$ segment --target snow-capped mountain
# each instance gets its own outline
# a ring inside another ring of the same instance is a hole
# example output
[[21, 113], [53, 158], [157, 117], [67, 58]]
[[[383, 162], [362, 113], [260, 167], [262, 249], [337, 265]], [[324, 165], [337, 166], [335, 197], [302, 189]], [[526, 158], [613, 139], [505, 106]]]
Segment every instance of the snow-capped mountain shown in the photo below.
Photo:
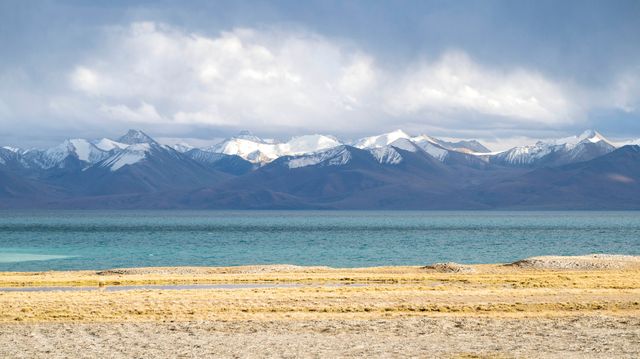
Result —
[[[640, 146], [625, 146], [620, 148], [596, 131], [588, 131], [578, 136], [541, 141], [531, 146], [522, 146], [494, 154], [475, 140], [444, 140], [426, 135], [412, 136], [400, 130], [361, 139], [349, 145], [331, 136], [313, 135], [295, 137], [285, 142], [263, 139], [245, 132], [209, 148], [195, 148], [187, 144], [168, 146], [160, 144], [142, 131], [131, 130], [116, 140], [105, 138], [96, 140], [70, 139], [48, 149], [0, 148], [0, 200], [0, 207], [10, 208], [14, 205], [54, 208], [310, 208], [449, 208], [500, 208], [533, 204], [542, 208], [640, 208]], [[595, 190], [598, 201], [588, 199]], [[537, 195], [530, 197], [532, 187]]]
[[204, 149], [206, 151], [214, 153], [220, 153], [228, 155], [237, 155], [253, 163], [265, 163], [270, 162], [282, 156], [292, 156], [316, 152], [335, 147], [343, 144], [333, 137], [315, 134], [295, 137], [286, 142], [275, 142], [268, 140], [264, 140], [244, 130], [238, 135], [228, 139], [218, 144]]
[[[310, 166], [343, 166], [349, 164], [353, 157], [354, 150], [360, 153], [366, 154], [378, 164], [387, 165], [397, 165], [403, 162], [404, 158], [401, 152], [418, 153], [422, 155], [430, 156], [416, 144], [409, 139], [401, 137], [387, 145], [361, 149], [353, 146], [343, 145], [326, 150], [295, 156], [287, 156], [285, 162], [289, 168], [298, 168]], [[377, 142], [380, 144], [385, 142]]]
[[[379, 150], [395, 143], [399, 145], [400, 141], [407, 141], [414, 144], [433, 157], [442, 162], [446, 159], [448, 155], [451, 151], [471, 154], [478, 152], [489, 152], [491, 151], [475, 140], [465, 141], [449, 142], [423, 134], [418, 136], [413, 137], [401, 130], [398, 130], [384, 134], [375, 136], [366, 137], [357, 141], [353, 144], [356, 148], [372, 150], [376, 156], [383, 156], [384, 151]], [[394, 151], [389, 149], [388, 152], [392, 153]]]
[[107, 157], [109, 153], [99, 148], [92, 143], [84, 139], [69, 139], [58, 145], [45, 150], [27, 150], [21, 152], [21, 157], [25, 166], [30, 168], [49, 169], [57, 168], [60, 169], [74, 167], [78, 165], [86, 167], [91, 164], [98, 162]]
[[152, 146], [162, 146], [143, 132], [138, 130], [131, 130], [116, 141], [106, 138], [91, 141], [84, 139], [67, 139], [60, 144], [47, 149], [31, 149], [25, 150], [14, 148], [4, 150], [15, 154], [18, 160], [25, 169], [34, 170], [72, 170], [80, 168], [84, 170], [94, 165], [108, 166], [111, 170], [116, 170], [127, 164], [132, 164], [144, 159]]
[[406, 133], [399, 129], [392, 132], [387, 133], [379, 135], [367, 137], [362, 138], [356, 141], [353, 145], [354, 147], [362, 149], [371, 149], [384, 147], [389, 145], [395, 141], [399, 139], [410, 139], [411, 137]]
[[[156, 143], [153, 139], [141, 131], [135, 130], [131, 130], [116, 141], [105, 138], [99, 140], [91, 141], [84, 139], [68, 139], [56, 146], [43, 150], [33, 149], [21, 151], [15, 150], [21, 154], [21, 160], [25, 167], [33, 169], [72, 169], [78, 167], [86, 168], [92, 165], [114, 156], [119, 156], [123, 158], [121, 161], [130, 162], [139, 157], [141, 148], [133, 148], [126, 150], [132, 145], [136, 145], [148, 143]], [[129, 152], [131, 154], [121, 154], [121, 151]]]
[[0, 148], [0, 165], [8, 165], [9, 163], [16, 162], [18, 161], [19, 153], [19, 149], [7, 146], [5, 147]]
[[606, 154], [612, 152], [616, 147], [602, 135], [596, 131], [592, 130], [587, 130], [578, 136], [574, 136], [552, 140], [540, 141], [533, 145], [516, 147], [491, 157], [490, 161], [494, 163], [519, 166], [552, 165], [560, 165], [570, 163], [586, 161]]

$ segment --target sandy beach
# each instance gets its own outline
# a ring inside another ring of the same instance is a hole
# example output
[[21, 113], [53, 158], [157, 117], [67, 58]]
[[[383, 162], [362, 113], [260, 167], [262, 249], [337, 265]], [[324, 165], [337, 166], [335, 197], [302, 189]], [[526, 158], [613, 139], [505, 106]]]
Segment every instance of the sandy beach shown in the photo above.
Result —
[[[194, 357], [431, 357], [455, 358], [492, 357], [634, 358], [640, 356], [640, 257], [598, 255], [578, 257], [537, 257], [509, 264], [475, 265], [443, 263], [420, 267], [330, 268], [283, 265], [216, 268], [193, 267], [116, 269], [93, 271], [60, 272], [0, 273], [0, 356], [24, 358], [107, 357], [117, 358]], [[193, 284], [220, 284], [226, 288], [179, 288]], [[144, 286], [117, 290], [111, 289], [124, 286]], [[167, 285], [160, 289], [149, 285]], [[255, 287], [237, 285], [261, 284]]]

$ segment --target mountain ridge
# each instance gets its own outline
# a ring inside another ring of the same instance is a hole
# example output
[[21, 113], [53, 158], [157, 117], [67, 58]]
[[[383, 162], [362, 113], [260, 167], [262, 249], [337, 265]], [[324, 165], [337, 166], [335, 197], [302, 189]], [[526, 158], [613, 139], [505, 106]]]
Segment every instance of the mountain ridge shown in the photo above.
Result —
[[423, 134], [414, 137], [400, 130], [349, 142], [325, 135], [298, 136], [286, 141], [265, 140], [245, 131], [214, 146], [200, 148], [183, 145], [163, 145], [141, 130], [131, 130], [116, 140], [104, 138], [98, 140], [70, 139], [47, 150], [0, 147], [0, 208], [93, 208], [312, 209], [640, 209], [640, 146], [617, 147], [597, 131], [586, 131], [582, 134], [561, 139], [541, 141], [533, 145], [517, 147], [498, 153], [485, 152], [488, 148], [473, 140], [443, 140]]

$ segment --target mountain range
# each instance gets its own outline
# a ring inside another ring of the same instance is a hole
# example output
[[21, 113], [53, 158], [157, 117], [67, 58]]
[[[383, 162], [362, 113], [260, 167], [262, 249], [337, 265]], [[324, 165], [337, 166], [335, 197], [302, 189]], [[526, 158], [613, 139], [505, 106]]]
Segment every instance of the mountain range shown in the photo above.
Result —
[[619, 146], [596, 131], [589, 130], [578, 136], [544, 141], [495, 153], [476, 140], [444, 140], [426, 135], [411, 136], [400, 130], [347, 142], [332, 136], [314, 134], [296, 137], [285, 142], [260, 138], [245, 131], [210, 147], [198, 148], [185, 144], [163, 145], [140, 130], [131, 130], [118, 139], [69, 139], [58, 145], [47, 149], [0, 148], [0, 208], [139, 208], [160, 209], [179, 208], [214, 209], [640, 209], [640, 147], [634, 144]]

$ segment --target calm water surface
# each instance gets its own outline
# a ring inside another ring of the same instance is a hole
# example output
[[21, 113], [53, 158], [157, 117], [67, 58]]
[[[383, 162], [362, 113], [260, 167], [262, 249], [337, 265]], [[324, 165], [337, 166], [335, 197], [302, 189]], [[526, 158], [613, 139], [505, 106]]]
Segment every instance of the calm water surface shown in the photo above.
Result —
[[465, 212], [305, 211], [0, 211], [0, 270], [30, 271], [124, 267], [193, 265], [198, 266], [219, 266], [280, 263], [350, 267], [386, 265], [422, 265], [434, 262], [451, 261], [470, 263], [508, 262], [530, 256], [547, 254], [570, 255], [599, 252], [640, 255], [640, 212]]

